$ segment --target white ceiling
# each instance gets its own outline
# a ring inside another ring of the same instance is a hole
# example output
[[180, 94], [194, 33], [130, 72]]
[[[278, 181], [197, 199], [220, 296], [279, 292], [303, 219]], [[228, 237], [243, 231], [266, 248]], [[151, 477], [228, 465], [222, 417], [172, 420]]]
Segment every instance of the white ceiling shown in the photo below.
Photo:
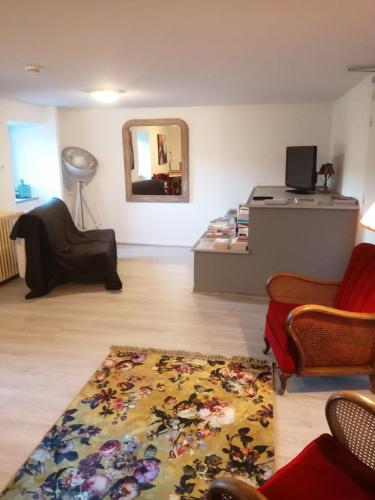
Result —
[[[225, 104], [278, 103], [333, 101], [367, 75], [347, 73], [346, 67], [351, 64], [375, 63], [375, 0], [0, 0], [0, 97], [14, 98], [41, 104], [64, 106], [87, 106], [96, 105], [84, 90], [109, 87], [115, 87], [127, 90], [118, 106], [134, 107]], [[46, 69], [38, 74], [25, 73], [23, 66], [30, 63], [39, 63]]]

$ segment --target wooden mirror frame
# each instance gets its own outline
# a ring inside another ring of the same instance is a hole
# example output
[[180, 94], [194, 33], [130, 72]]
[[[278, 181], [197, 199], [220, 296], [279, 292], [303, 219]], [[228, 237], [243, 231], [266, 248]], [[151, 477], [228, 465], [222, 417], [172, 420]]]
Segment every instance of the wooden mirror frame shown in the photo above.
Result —
[[[125, 123], [122, 130], [124, 160], [125, 178], [126, 200], [133, 202], [147, 202], [176, 203], [180, 202], [185, 203], [189, 202], [189, 137], [188, 126], [186, 122], [180, 119], [174, 118], [166, 119], [144, 119], [130, 120]], [[132, 190], [131, 169], [131, 160], [129, 148], [130, 138], [130, 128], [136, 126], [166, 126], [168, 125], [176, 125], [180, 127], [181, 131], [181, 174], [182, 180], [181, 191], [181, 195], [145, 195], [133, 194]]]

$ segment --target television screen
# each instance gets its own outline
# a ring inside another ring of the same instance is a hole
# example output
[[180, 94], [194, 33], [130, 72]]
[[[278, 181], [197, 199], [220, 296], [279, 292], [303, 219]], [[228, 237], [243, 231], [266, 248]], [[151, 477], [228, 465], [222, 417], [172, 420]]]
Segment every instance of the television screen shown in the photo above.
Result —
[[286, 147], [286, 177], [285, 184], [296, 189], [298, 191], [303, 192], [314, 191], [317, 177], [316, 169], [317, 151], [317, 146], [295, 146], [295, 147]]

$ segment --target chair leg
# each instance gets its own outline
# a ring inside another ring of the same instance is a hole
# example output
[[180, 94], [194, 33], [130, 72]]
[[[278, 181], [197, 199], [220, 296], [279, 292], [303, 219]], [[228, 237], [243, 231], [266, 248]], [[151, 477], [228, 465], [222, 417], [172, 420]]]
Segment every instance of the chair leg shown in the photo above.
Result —
[[370, 389], [372, 393], [375, 393], [375, 374], [371, 374], [370, 376], [369, 374]]
[[264, 347], [263, 352], [264, 354], [268, 354], [268, 353], [270, 349], [270, 345], [268, 339], [265, 337], [264, 336], [265, 348]]
[[280, 383], [280, 387], [278, 391], [279, 396], [280, 395], [282, 395], [285, 393], [287, 381], [292, 375], [293, 374], [290, 374], [279, 372]]

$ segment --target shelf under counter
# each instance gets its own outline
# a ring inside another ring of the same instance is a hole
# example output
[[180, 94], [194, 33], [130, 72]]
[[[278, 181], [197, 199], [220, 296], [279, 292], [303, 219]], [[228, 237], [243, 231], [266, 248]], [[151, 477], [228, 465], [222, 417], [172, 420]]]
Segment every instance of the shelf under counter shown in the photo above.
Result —
[[246, 250], [233, 249], [227, 248], [229, 249], [221, 249], [221, 250], [213, 248], [214, 243], [215, 239], [204, 239], [202, 236], [195, 244], [191, 249], [193, 252], [212, 253], [220, 254], [237, 255], [249, 255], [248, 247]]

